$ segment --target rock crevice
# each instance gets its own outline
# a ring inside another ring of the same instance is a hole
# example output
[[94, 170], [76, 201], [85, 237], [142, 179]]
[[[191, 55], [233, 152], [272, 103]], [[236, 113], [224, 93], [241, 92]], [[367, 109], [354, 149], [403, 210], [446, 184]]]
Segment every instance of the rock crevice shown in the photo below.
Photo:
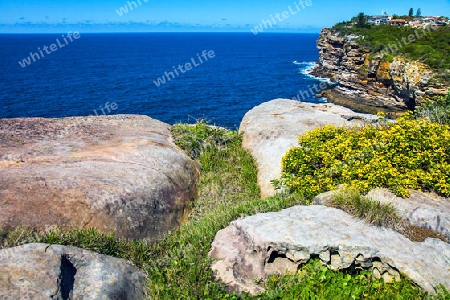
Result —
[[35, 243], [11, 248], [0, 249], [0, 299], [56, 299], [60, 300], [73, 299], [144, 299], [146, 293], [145, 286], [145, 275], [130, 263], [124, 260], [69, 246], [52, 245]]
[[53, 299], [58, 299], [65, 300], [72, 299], [75, 279], [75, 277], [77, 270], [74, 266], [70, 261], [70, 257], [64, 253], [61, 258], [60, 274], [57, 281], [57, 293], [53, 296], [50, 297]]

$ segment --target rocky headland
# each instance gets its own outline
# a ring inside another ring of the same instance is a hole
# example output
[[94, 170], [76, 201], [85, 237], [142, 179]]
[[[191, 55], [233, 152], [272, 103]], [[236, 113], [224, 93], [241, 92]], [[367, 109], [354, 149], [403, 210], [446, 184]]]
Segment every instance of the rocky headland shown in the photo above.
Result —
[[323, 92], [320, 96], [326, 97], [328, 101], [360, 111], [370, 113], [381, 111], [394, 114], [414, 107], [435, 96], [442, 96], [448, 93], [449, 85], [436, 80], [438, 74], [430, 67], [419, 61], [411, 60], [398, 56], [392, 55], [392, 59], [386, 59], [385, 54], [373, 53], [358, 42], [359, 37], [353, 34], [341, 36], [330, 29], [323, 29], [317, 42], [317, 47], [319, 51], [319, 59], [317, 67], [313, 70], [312, 74], [319, 77], [327, 78], [337, 83], [334, 87]]

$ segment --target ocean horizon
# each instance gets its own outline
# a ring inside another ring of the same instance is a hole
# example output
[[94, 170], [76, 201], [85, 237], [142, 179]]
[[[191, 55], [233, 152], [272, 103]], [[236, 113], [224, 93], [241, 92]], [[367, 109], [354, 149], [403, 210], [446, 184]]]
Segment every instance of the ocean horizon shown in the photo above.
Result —
[[316, 99], [311, 87], [322, 81], [308, 74], [318, 58], [316, 46], [317, 34], [269, 33], [255, 35], [251, 33], [89, 33], [68, 32], [61, 34], [0, 34], [0, 43], [5, 46], [0, 49], [0, 77], [4, 87], [0, 95], [2, 106], [0, 118], [39, 117], [55, 118], [71, 116], [126, 114], [143, 114], [170, 124], [181, 122], [192, 123], [202, 118], [213, 124], [233, 129], [238, 128], [244, 114], [253, 107], [276, 98], [297, 99], [308, 102], [323, 102], [323, 99]]

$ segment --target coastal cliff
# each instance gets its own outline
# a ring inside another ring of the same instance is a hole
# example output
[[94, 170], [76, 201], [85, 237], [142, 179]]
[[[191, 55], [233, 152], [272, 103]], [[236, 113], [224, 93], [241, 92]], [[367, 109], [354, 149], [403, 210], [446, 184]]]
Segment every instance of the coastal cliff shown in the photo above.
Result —
[[319, 58], [318, 65], [311, 74], [316, 76], [328, 78], [337, 84], [332, 89], [324, 91], [321, 96], [325, 97], [331, 102], [369, 113], [374, 113], [378, 111], [393, 112], [398, 112], [408, 109], [412, 109], [417, 105], [435, 96], [448, 94], [448, 85], [436, 80], [437, 74], [428, 66], [419, 61], [409, 60], [399, 56], [372, 53], [361, 45], [358, 40], [363, 37], [352, 35], [341, 36], [337, 33], [333, 33], [331, 29], [323, 29], [317, 42], [317, 47], [319, 51]]

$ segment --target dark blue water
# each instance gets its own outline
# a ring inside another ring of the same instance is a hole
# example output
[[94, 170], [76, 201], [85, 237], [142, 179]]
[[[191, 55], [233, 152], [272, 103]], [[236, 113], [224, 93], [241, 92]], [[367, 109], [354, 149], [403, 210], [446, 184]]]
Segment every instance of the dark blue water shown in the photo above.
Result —
[[[291, 98], [297, 95], [299, 90], [306, 90], [317, 81], [306, 74], [305, 69], [319, 58], [315, 45], [318, 34], [261, 34], [256, 36], [251, 33], [149, 33], [123, 34], [81, 34], [81, 38], [65, 44], [60, 34], [30, 35], [0, 35], [0, 118], [23, 117], [50, 117], [83, 116], [95, 114], [143, 114], [170, 124], [204, 118], [215, 124], [231, 128], [237, 128], [244, 114], [256, 105], [277, 98]], [[38, 47], [49, 46], [58, 39], [63, 46], [50, 54], [44, 53], [44, 57], [23, 68], [18, 63], [29, 56], [30, 52], [38, 52]], [[166, 72], [174, 72], [173, 67], [191, 62], [192, 57], [198, 66], [184, 73], [179, 72], [179, 76], [158, 87], [153, 83]], [[197, 56], [204, 50], [214, 51], [215, 57], [201, 63]], [[312, 97], [308, 101], [318, 101]]]

